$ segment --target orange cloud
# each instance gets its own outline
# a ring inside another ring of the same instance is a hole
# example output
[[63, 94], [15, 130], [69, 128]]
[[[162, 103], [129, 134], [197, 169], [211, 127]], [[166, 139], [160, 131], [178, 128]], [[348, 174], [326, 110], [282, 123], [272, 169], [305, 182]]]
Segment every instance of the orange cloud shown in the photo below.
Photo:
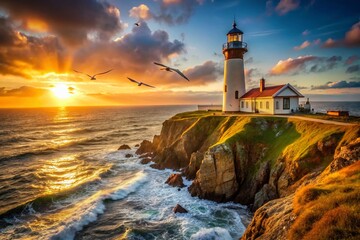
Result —
[[278, 75], [291, 73], [305, 68], [305, 65], [306, 63], [317, 59], [317, 57], [310, 55], [306, 55], [308, 56], [300, 56], [294, 59], [293, 58], [289, 58], [286, 60], [281, 60], [271, 69], [270, 74], [273, 75]]
[[294, 50], [298, 50], [296, 51], [304, 49], [310, 46], [312, 44], [308, 41], [304, 41], [300, 46], [296, 46], [295, 45]]
[[148, 6], [144, 4], [142, 4], [136, 7], [133, 7], [129, 12], [129, 16], [134, 18], [146, 20], [151, 18], [152, 16], [150, 10]]
[[336, 40], [335, 40], [331, 38], [327, 39], [323, 45], [321, 46], [325, 48], [346, 47], [350, 48], [355, 47], [360, 47], [360, 22], [359, 22], [355, 24], [354, 24], [348, 32], [346, 32], [344, 39]]

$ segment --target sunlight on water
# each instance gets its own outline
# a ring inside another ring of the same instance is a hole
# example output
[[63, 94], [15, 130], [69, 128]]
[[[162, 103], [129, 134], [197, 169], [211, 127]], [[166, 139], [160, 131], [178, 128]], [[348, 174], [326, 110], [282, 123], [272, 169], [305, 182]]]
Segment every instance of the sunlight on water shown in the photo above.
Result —
[[71, 189], [84, 183], [85, 182], [92, 181], [100, 179], [100, 174], [107, 171], [112, 166], [109, 164], [105, 166], [88, 167], [84, 161], [79, 159], [77, 155], [68, 155], [55, 159], [45, 160], [41, 167], [36, 174], [42, 181], [42, 186], [39, 187], [43, 189], [43, 191], [46, 195], [50, 194], [54, 194], [66, 190]]

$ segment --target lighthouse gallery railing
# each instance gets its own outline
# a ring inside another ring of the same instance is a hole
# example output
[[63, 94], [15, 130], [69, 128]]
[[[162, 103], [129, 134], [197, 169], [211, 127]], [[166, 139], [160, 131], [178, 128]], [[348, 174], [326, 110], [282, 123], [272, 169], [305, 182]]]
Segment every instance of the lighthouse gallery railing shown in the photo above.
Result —
[[223, 50], [227, 49], [238, 48], [245, 48], [246, 50], [247, 46], [247, 43], [238, 41], [234, 41], [232, 42], [228, 42], [224, 44], [223, 45]]

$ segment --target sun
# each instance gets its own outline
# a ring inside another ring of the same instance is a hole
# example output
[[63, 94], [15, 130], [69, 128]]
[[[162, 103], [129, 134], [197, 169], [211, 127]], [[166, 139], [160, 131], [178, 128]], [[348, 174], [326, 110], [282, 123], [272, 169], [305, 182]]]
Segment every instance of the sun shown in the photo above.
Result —
[[68, 98], [72, 95], [71, 94], [70, 90], [71, 91], [70, 87], [63, 83], [58, 83], [51, 89], [55, 97], [56, 96], [57, 98], [64, 99]]

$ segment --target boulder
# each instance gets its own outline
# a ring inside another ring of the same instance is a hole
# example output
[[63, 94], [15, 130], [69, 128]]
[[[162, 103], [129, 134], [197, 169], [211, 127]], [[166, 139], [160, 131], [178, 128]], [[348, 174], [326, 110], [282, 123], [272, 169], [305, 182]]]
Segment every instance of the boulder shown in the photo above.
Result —
[[128, 145], [124, 144], [122, 145], [117, 149], [120, 150], [126, 150], [131, 149]]
[[136, 154], [140, 155], [144, 153], [146, 153], [153, 152], [154, 150], [153, 144], [149, 141], [147, 140], [143, 140], [140, 145], [140, 147], [136, 150]]
[[168, 179], [167, 179], [165, 183], [169, 185], [174, 187], [178, 187], [181, 188], [186, 186], [183, 184], [183, 180], [181, 174], [171, 174]]
[[173, 208], [173, 212], [176, 213], [188, 213], [188, 211], [180, 205], [178, 204]]
[[142, 158], [140, 162], [142, 164], [147, 164], [152, 161], [152, 158]]
[[128, 154], [125, 155], [126, 159], [127, 158], [133, 157], [133, 155], [128, 153]]
[[140, 147], [140, 144], [135, 144], [135, 147]]

